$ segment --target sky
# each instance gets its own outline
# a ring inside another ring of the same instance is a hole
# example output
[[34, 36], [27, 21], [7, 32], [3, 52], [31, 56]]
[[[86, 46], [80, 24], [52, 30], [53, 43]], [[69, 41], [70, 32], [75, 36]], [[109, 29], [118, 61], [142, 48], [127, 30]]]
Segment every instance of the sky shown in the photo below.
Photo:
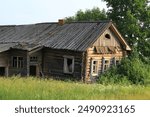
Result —
[[77, 11], [81, 9], [81, 10], [85, 11], [87, 9], [91, 9], [94, 7], [98, 7], [102, 10], [104, 7], [106, 10], [106, 3], [101, 1], [102, 0], [0, 0], [0, 25], [12, 25], [29, 24], [45, 22], [56, 22], [59, 20], [57, 19], [62, 19], [69, 16], [74, 16]]

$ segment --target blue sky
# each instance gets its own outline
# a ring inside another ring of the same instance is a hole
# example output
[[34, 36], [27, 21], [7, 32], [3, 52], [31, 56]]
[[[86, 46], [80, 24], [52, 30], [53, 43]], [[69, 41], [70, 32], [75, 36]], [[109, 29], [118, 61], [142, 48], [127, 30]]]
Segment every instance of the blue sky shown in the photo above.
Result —
[[29, 24], [43, 22], [57, 22], [59, 18], [60, 19], [68, 16], [72, 16], [80, 9], [84, 10], [86, 9], [90, 9], [94, 7], [98, 7], [101, 9], [106, 8], [106, 3], [102, 2], [100, 1], [102, 0], [0, 0], [0, 25], [19, 24]]

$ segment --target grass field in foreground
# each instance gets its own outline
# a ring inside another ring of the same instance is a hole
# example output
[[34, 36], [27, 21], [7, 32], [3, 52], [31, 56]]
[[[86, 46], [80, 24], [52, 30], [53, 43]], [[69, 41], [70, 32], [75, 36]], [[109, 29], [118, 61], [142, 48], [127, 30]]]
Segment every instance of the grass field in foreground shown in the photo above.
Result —
[[150, 86], [140, 86], [130, 85], [126, 86], [116, 85], [109, 85], [105, 86], [100, 84], [86, 84], [78, 82], [77, 83], [73, 82], [67, 82], [52, 80], [45, 80], [47, 79], [42, 80], [35, 78], [17, 78], [13, 77], [15, 78], [0, 78], [0, 99], [3, 100], [80, 100], [84, 99], [85, 100], [114, 99], [150, 99]]

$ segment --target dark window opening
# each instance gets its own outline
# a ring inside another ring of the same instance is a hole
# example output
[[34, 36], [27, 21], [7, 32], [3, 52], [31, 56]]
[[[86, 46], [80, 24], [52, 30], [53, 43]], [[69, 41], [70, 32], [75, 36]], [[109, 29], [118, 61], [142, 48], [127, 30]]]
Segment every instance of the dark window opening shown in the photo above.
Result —
[[119, 65], [120, 64], [120, 60], [116, 60], [116, 65]]
[[30, 76], [36, 76], [36, 66], [32, 65], [34, 66], [30, 66]]
[[23, 68], [23, 57], [13, 57], [12, 64], [13, 67], [16, 68]]
[[74, 69], [74, 60], [75, 59], [71, 58], [67, 57], [69, 58], [65, 57], [64, 60], [64, 73], [73, 73]]
[[107, 39], [111, 39], [111, 36], [108, 34], [106, 34], [105, 37]]
[[5, 76], [5, 67], [0, 67], [0, 76]]
[[72, 59], [67, 59], [67, 63], [68, 71], [71, 72], [72, 72], [72, 66], [73, 62]]

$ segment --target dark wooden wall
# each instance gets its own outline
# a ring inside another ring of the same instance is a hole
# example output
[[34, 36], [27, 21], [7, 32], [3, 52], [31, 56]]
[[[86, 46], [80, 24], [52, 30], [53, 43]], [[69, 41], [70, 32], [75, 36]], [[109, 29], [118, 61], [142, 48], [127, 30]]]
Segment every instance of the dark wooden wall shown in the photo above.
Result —
[[[44, 75], [51, 75], [65, 77], [74, 77], [78, 79], [76, 80], [81, 80], [81, 78], [83, 73], [81, 73], [82, 71], [82, 64], [83, 66], [82, 61], [83, 63], [82, 58], [82, 54], [84, 53], [71, 51], [63, 50], [57, 50], [46, 48], [43, 50], [43, 69]], [[64, 66], [64, 56], [73, 56], [74, 58], [74, 70], [73, 74], [65, 74], [63, 70]]]
[[[37, 57], [37, 61], [35, 62], [29, 60], [27, 61], [29, 61], [28, 64], [28, 66], [32, 65], [36, 66], [36, 76], [41, 76], [42, 70], [42, 65], [43, 59], [42, 50], [40, 50], [33, 53], [30, 53], [29, 51], [29, 55], [28, 53], [29, 57], [28, 59], [30, 59], [30, 57]], [[27, 70], [30, 71], [30, 70], [31, 69]], [[32, 51], [31, 50], [31, 52], [32, 52]], [[30, 74], [29, 73], [29, 75], [30, 75]]]
[[[9, 76], [16, 75], [26, 76], [27, 74], [27, 51], [15, 49], [11, 49], [9, 52]], [[14, 68], [12, 65], [12, 57], [15, 56], [23, 57], [23, 68]]]

